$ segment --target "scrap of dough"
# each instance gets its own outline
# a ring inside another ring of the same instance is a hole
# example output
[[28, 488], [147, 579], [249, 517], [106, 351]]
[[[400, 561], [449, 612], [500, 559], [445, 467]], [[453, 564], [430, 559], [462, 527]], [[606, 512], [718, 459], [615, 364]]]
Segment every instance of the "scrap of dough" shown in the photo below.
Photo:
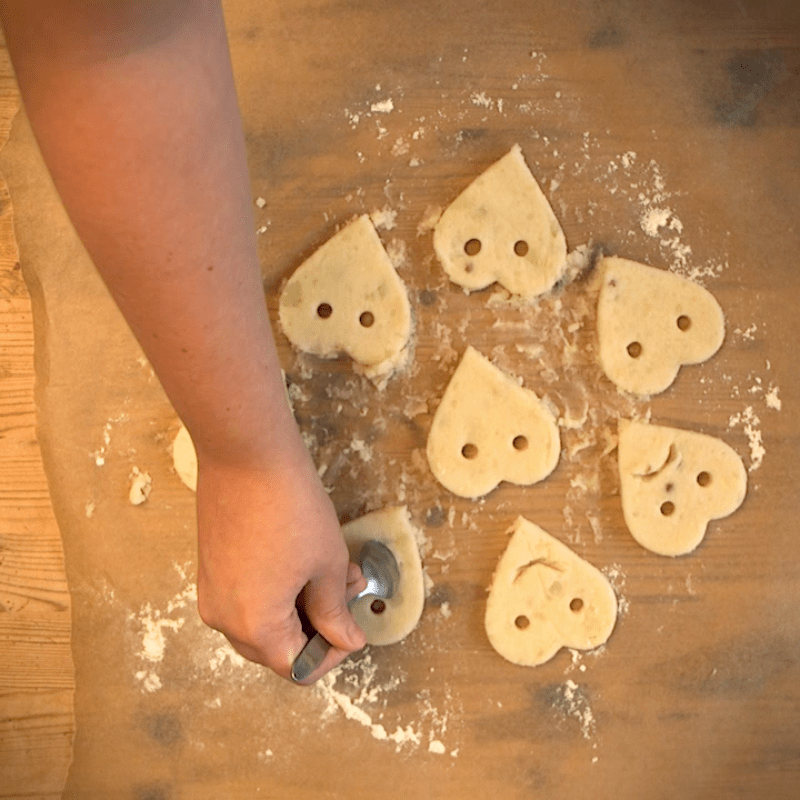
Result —
[[352, 609], [353, 616], [366, 635], [367, 643], [375, 645], [389, 645], [404, 639], [417, 625], [423, 610], [425, 594], [422, 566], [417, 541], [417, 535], [405, 506], [399, 506], [372, 512], [342, 526], [342, 532], [350, 554], [350, 560], [356, 564], [362, 547], [367, 541], [376, 540], [386, 545], [392, 552], [397, 562], [400, 575], [399, 585], [394, 596], [383, 601], [386, 608], [380, 613], [375, 613], [372, 609], [373, 598], [365, 597], [356, 602]]
[[176, 472], [183, 483], [193, 491], [197, 491], [197, 475], [198, 471], [196, 451], [187, 429], [182, 424], [172, 444], [173, 465]]
[[620, 420], [618, 455], [623, 513], [626, 524], [636, 541], [651, 552], [667, 556], [679, 556], [693, 551], [703, 539], [710, 520], [728, 516], [740, 506], [746, 494], [747, 474], [741, 459], [731, 447], [717, 438], [705, 434], [645, 423]]
[[395, 270], [368, 215], [362, 215], [343, 228], [317, 250], [296, 270], [283, 289], [279, 304], [279, 318], [285, 334], [296, 348], [324, 358], [333, 358], [344, 352], [366, 369], [366, 374], [371, 377], [390, 373], [400, 364], [411, 332], [411, 310], [405, 287]]
[[131, 486], [129, 492], [129, 500], [131, 504], [137, 506], [143, 504], [149, 497], [152, 487], [152, 479], [148, 472], [142, 472], [136, 467], [134, 467], [131, 474]]
[[567, 249], [564, 234], [545, 196], [526, 164], [519, 145], [515, 145], [509, 153], [487, 169], [445, 210], [435, 228], [433, 240], [434, 248], [450, 280], [470, 291], [482, 289], [497, 281], [513, 294], [532, 298], [552, 288], [562, 275], [566, 266]]
[[434, 417], [427, 444], [427, 455], [432, 472], [440, 483], [456, 495], [467, 498], [477, 498], [490, 492], [503, 480], [519, 485], [529, 485], [540, 481], [552, 472], [558, 462], [560, 451], [559, 429], [551, 412], [533, 391], [522, 387], [513, 378], [496, 367], [470, 345], [466, 351], [449, 384]]
[[512, 537], [497, 566], [487, 601], [485, 620], [485, 628], [492, 647], [507, 660], [522, 666], [536, 666], [549, 660], [563, 647], [581, 650], [593, 649], [607, 642], [615, 625], [617, 616], [617, 599], [612, 587], [606, 577], [596, 568], [538, 526], [520, 516], [510, 530]]
[[724, 318], [722, 310], [715, 298], [704, 288], [685, 278], [670, 272], [617, 257], [607, 257], [601, 261], [602, 283], [598, 305], [598, 330], [600, 363], [607, 376], [622, 390], [641, 395], [657, 394], [670, 387], [682, 364], [695, 364], [706, 360], [716, 353], [724, 340]]

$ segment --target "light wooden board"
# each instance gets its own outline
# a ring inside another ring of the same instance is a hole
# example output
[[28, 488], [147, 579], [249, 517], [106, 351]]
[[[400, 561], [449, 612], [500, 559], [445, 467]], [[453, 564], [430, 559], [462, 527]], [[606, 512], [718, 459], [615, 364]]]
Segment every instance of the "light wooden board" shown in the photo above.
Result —
[[[71, 607], [64, 568], [60, 533], [53, 513], [38, 440], [34, 387], [34, 329], [30, 297], [22, 275], [14, 233], [11, 200], [4, 182], [0, 180], [0, 796], [4, 798], [60, 798], [72, 754], [74, 678], [70, 651]], [[0, 142], [5, 143], [20, 101], [6, 51], [0, 48]]]
[[[36, 321], [49, 370], [41, 392], [42, 440], [76, 608], [77, 737], [66, 797], [374, 797], [467, 797], [497, 793], [517, 797], [790, 797], [800, 781], [797, 627], [800, 598], [796, 528], [800, 384], [795, 370], [800, 282], [791, 259], [798, 243], [794, 206], [800, 188], [797, 11], [782, 3], [599, 3], [391, 4], [310, 2], [281, 8], [241, 0], [225, 4], [252, 168], [253, 196], [268, 200], [255, 214], [269, 305], [275, 311], [280, 281], [351, 215], [390, 209], [396, 226], [380, 231], [386, 245], [406, 255], [398, 271], [408, 287], [416, 322], [413, 365], [379, 393], [346, 364], [298, 357], [281, 337], [281, 356], [295, 394], [297, 415], [343, 520], [388, 503], [406, 502], [429, 544], [424, 563], [433, 583], [422, 623], [403, 645], [364, 653], [332, 689], [302, 692], [231, 658], [220, 637], [204, 629], [193, 611], [193, 499], [171, 470], [168, 445], [178, 426], [174, 414], [74, 239], [42, 172], [23, 118], [2, 158], [14, 199], [24, 268], [41, 282]], [[529, 310], [491, 302], [492, 290], [468, 296], [446, 281], [420, 223], [518, 141], [574, 247], [591, 241], [609, 251], [697, 276], [715, 294], [727, 314], [727, 343], [711, 362], [682, 372], [672, 389], [646, 404], [619, 397], [593, 363], [593, 283], [577, 281]], [[473, 343], [573, 417], [589, 402], [585, 425], [563, 430], [563, 458], [552, 478], [529, 490], [503, 486], [479, 504], [456, 499], [435, 483], [422, 458], [436, 403], [466, 343]], [[626, 533], [620, 512], [613, 454], [601, 455], [618, 414], [650, 412], [656, 421], [704, 430], [728, 440], [751, 469], [748, 498], [736, 515], [713, 525], [699, 552], [685, 559], [663, 559], [641, 550]], [[481, 628], [485, 593], [512, 519], [523, 512], [611, 575], [625, 608], [607, 648], [595, 655], [563, 653], [532, 671], [508, 665], [492, 651]], [[126, 501], [132, 467], [149, 471], [155, 487], [147, 503], [136, 509]], [[777, 387], [782, 409], [769, 408], [765, 397]], [[649, 224], [667, 209], [666, 228]], [[380, 740], [381, 727], [401, 741]]]

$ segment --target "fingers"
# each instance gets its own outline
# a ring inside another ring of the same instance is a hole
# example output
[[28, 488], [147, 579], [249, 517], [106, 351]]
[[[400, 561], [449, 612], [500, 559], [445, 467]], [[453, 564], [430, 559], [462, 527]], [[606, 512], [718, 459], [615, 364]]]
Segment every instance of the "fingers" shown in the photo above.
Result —
[[359, 590], [358, 586], [367, 585], [357, 566], [353, 572], [351, 564], [347, 569], [345, 587], [342, 586], [341, 578], [332, 572], [325, 573], [311, 580], [304, 589], [304, 606], [306, 614], [314, 628], [322, 634], [333, 647], [347, 653], [363, 648], [366, 643], [366, 637], [354, 620], [347, 606], [346, 591], [348, 596], [354, 596]]

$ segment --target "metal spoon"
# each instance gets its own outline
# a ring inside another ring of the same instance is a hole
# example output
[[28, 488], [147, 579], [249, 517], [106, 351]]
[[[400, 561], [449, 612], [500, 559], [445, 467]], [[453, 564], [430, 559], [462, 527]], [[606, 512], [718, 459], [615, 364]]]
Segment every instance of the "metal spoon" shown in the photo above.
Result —
[[[367, 595], [379, 599], [389, 599], [396, 593], [400, 578], [397, 562], [389, 548], [381, 542], [370, 540], [363, 545], [359, 555], [359, 565], [367, 583], [367, 587], [349, 601], [348, 607], [352, 609], [356, 602]], [[330, 643], [317, 631], [307, 642], [292, 664], [291, 679], [296, 682], [300, 682], [308, 678], [320, 664], [331, 647]]]

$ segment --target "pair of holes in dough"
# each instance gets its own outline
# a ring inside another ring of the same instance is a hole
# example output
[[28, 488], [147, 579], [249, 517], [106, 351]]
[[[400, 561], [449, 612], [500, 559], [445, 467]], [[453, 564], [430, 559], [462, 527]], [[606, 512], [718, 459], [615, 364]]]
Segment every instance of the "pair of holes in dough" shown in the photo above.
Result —
[[[322, 319], [327, 319], [331, 317], [333, 313], [333, 307], [328, 303], [321, 303], [317, 308], [317, 315]], [[374, 314], [369, 311], [364, 311], [359, 318], [359, 322], [363, 327], [368, 328], [374, 324], [375, 320]]]
[[[482, 244], [480, 240], [476, 238], [472, 238], [465, 243], [464, 248], [464, 252], [469, 256], [475, 256], [482, 250]], [[513, 246], [513, 250], [516, 255], [523, 257], [527, 255], [529, 251], [529, 244], [524, 240], [517, 240]]]
[[[472, 443], [467, 443], [462, 448], [461, 452], [463, 457], [468, 460], [474, 460], [478, 455], [478, 446]], [[529, 445], [528, 438], [522, 435], [518, 435], [512, 440], [512, 444], [515, 450], [519, 451], [523, 451], [527, 449]]]
[[[530, 621], [528, 617], [524, 615], [520, 615], [515, 618], [514, 623], [519, 630], [524, 630], [528, 628], [530, 624]], [[574, 613], [578, 613], [584, 608], [584, 602], [580, 597], [575, 597], [570, 601], [569, 608]]]
[[[710, 485], [712, 480], [711, 474], [706, 471], [702, 471], [697, 474], [696, 479], [697, 484], [702, 487], [706, 487]], [[670, 501], [666, 501], [660, 505], [660, 511], [663, 516], [671, 516], [675, 511], [675, 504]]]
[[[637, 341], [633, 341], [627, 347], [627, 351], [630, 357], [635, 359], [640, 357], [643, 351], [641, 343]], [[691, 318], [685, 315], [681, 315], [676, 319], [676, 324], [679, 329], [684, 332], [689, 330], [691, 326]]]

